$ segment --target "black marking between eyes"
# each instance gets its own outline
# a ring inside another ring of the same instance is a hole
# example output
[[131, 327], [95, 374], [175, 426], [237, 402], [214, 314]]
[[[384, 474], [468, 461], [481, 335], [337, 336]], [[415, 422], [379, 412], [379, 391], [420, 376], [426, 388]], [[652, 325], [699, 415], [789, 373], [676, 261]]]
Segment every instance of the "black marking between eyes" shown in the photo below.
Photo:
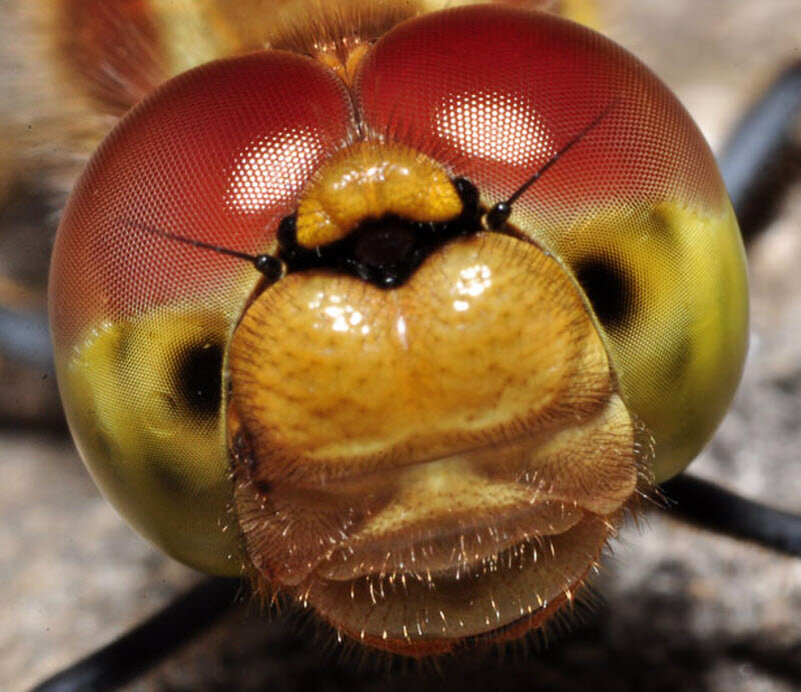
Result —
[[222, 395], [222, 376], [223, 350], [221, 345], [212, 341], [187, 347], [179, 356], [174, 373], [175, 388], [190, 410], [199, 415], [206, 416], [216, 415], [220, 408]]
[[282, 221], [278, 231], [278, 257], [285, 265], [287, 274], [312, 269], [329, 269], [349, 274], [383, 288], [395, 288], [403, 284], [430, 254], [452, 239], [475, 234], [481, 230], [480, 218], [483, 211], [479, 207], [477, 189], [464, 178], [456, 178], [453, 183], [462, 201], [462, 212], [452, 219], [444, 222], [426, 222], [414, 221], [392, 214], [386, 214], [379, 218], [365, 218], [345, 237], [329, 244], [313, 248], [301, 247], [297, 241], [295, 216], [288, 216]]
[[632, 321], [636, 298], [636, 292], [633, 280], [624, 268], [603, 257], [590, 257], [579, 262], [574, 269], [576, 279], [584, 290], [599, 320], [604, 327], [613, 331], [625, 328]]

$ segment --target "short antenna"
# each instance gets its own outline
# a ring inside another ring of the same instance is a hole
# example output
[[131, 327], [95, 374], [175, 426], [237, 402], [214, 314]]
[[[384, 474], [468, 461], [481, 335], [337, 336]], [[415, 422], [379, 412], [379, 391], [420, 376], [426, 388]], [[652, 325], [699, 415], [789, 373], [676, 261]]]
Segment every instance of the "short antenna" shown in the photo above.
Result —
[[271, 282], [275, 282], [283, 275], [283, 265], [279, 259], [269, 254], [259, 254], [255, 255], [216, 245], [202, 241], [185, 237], [131, 220], [125, 220], [127, 225], [158, 237], [229, 256], [249, 262]]

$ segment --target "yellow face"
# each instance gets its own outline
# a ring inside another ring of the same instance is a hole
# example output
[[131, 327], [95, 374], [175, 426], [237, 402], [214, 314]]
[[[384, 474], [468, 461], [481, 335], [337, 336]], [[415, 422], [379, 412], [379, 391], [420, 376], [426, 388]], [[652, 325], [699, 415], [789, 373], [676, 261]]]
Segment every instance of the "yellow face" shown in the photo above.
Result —
[[[708, 440], [730, 402], [742, 368], [747, 330], [746, 280], [738, 229], [710, 152], [686, 113], [650, 72], [616, 45], [578, 26], [547, 15], [485, 6], [424, 15], [369, 41], [356, 35], [315, 46], [312, 57], [267, 50], [203, 66], [165, 84], [121, 122], [96, 154], [73, 194], [59, 229], [51, 276], [51, 309], [60, 385], [71, 427], [93, 476], [116, 506], [140, 531], [179, 559], [212, 573], [248, 574], [265, 597], [281, 591], [308, 605], [338, 630], [376, 648], [417, 656], [447, 651], [467, 641], [509, 639], [544, 624], [582, 587], [626, 511], [637, 511], [639, 497], [686, 466]], [[490, 223], [490, 209], [511, 200], [506, 223]], [[268, 254], [270, 273], [255, 270]]]
[[[321, 269], [290, 274], [254, 297], [237, 327], [230, 348], [229, 447], [234, 450], [235, 498], [246, 548], [258, 575], [257, 582], [294, 591], [342, 631], [369, 643], [412, 654], [447, 651], [456, 641], [513, 626], [533, 626], [565, 600], [565, 590], [577, 590], [635, 491], [643, 459], [637, 445], [637, 428], [618, 392], [605, 347], [580, 290], [557, 262], [533, 242], [473, 228], [469, 236], [456, 238], [428, 254], [409, 279], [392, 289]], [[387, 222], [376, 231], [390, 236], [396, 230]], [[424, 175], [417, 189], [431, 189]]]

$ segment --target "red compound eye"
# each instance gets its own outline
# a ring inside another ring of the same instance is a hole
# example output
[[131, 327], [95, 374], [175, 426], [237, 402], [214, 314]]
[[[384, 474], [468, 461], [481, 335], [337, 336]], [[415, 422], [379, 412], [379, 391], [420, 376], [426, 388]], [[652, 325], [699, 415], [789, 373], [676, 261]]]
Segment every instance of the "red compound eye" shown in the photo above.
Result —
[[489, 7], [479, 7], [426, 16], [402, 25], [383, 38], [363, 63], [355, 91], [368, 129], [378, 135], [407, 143], [438, 158], [472, 181], [488, 199], [506, 199], [569, 138], [614, 104], [602, 127], [592, 134], [592, 145], [578, 147], [522, 198], [519, 207], [561, 224], [565, 214], [613, 200], [622, 202], [679, 197], [693, 204], [723, 203], [724, 194], [715, 164], [698, 131], [678, 101], [652, 73], [624, 50], [592, 31], [553, 16]]
[[125, 117], [96, 153], [73, 193], [59, 230], [51, 273], [52, 322], [60, 386], [71, 427], [92, 474], [115, 505], [138, 529], [177, 558], [208, 571], [237, 574], [246, 568], [262, 592], [283, 591], [316, 611], [337, 629], [370, 645], [412, 655], [439, 653], [465, 642], [511, 638], [543, 624], [574, 597], [639, 492], [681, 470], [708, 440], [732, 397], [743, 363], [747, 326], [745, 274], [738, 229], [711, 153], [683, 107], [647, 68], [608, 39], [557, 17], [500, 7], [478, 6], [383, 22], [365, 11], [358, 24], [283, 43], [302, 53], [264, 51], [207, 64], [165, 83]]
[[277, 52], [265, 52], [209, 64], [175, 78], [128, 115], [99, 148], [72, 195], [62, 223], [51, 280], [51, 293], [64, 298], [53, 318], [58, 341], [74, 339], [90, 325], [106, 319], [116, 320], [160, 304], [188, 299], [237, 304], [231, 296], [247, 267], [231, 258], [164, 241], [142, 230], [152, 228], [251, 253], [270, 249], [280, 219], [294, 210], [300, 193], [317, 167], [354, 134], [354, 119], [346, 88], [332, 72], [303, 57]]
[[[745, 340], [745, 288], [739, 234], [712, 154], [684, 107], [656, 76], [627, 52], [595, 32], [553, 16], [497, 7], [470, 7], [425, 16], [398, 26], [379, 41], [363, 62], [354, 88], [367, 131], [423, 151], [474, 183], [487, 207], [510, 197], [573, 136], [604, 112], [603, 120], [516, 201], [511, 219], [522, 232], [533, 236], [569, 266], [586, 291], [607, 334], [614, 360], [630, 405], [658, 441], [654, 468], [658, 479], [667, 478], [689, 462], [708, 439], [726, 409], [738, 381]], [[720, 370], [701, 364], [707, 357], [718, 363]]]

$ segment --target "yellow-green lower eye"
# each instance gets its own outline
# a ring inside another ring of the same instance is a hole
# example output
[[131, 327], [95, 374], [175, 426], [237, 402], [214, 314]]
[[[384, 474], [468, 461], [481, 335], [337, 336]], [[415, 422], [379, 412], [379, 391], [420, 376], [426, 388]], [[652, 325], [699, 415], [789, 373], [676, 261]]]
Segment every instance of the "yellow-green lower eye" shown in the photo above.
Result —
[[556, 252], [581, 285], [604, 332], [627, 403], [656, 440], [653, 468], [656, 480], [666, 480], [690, 462], [708, 440], [725, 411], [739, 378], [745, 351], [747, 323], [746, 277], [737, 222], [728, 202], [723, 199], [720, 210], [702, 210], [677, 202], [608, 206], [586, 214], [572, 225], [543, 232], [542, 241]]
[[228, 512], [231, 494], [222, 410], [223, 394], [224, 346], [229, 328], [223, 312], [186, 304], [162, 308], [92, 330], [85, 339], [57, 362], [62, 394], [70, 425], [77, 435], [85, 461], [102, 490], [134, 526], [174, 556], [209, 572], [239, 574], [240, 568], [235, 529], [225, 530], [234, 521]]

